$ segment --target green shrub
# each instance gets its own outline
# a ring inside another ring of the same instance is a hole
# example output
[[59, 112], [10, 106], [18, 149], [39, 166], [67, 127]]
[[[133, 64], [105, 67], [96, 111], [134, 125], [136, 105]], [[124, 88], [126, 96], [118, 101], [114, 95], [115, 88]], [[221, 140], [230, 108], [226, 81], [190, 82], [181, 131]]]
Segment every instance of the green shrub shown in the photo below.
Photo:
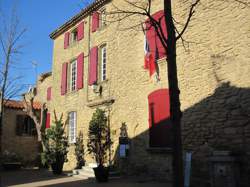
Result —
[[83, 136], [82, 132], [80, 130], [80, 132], [77, 138], [76, 137], [75, 149], [76, 161], [77, 159], [76, 169], [81, 169], [83, 165], [84, 167], [85, 163], [84, 156], [84, 151]]
[[66, 124], [67, 123], [63, 124], [62, 119], [63, 116], [61, 115], [60, 119], [58, 119], [55, 113], [54, 111], [54, 113], [55, 119], [51, 128], [46, 129], [45, 135], [44, 135], [43, 139], [44, 149], [42, 154], [41, 155], [42, 164], [44, 165], [48, 164], [49, 165], [56, 163], [58, 160], [59, 157], [63, 162], [67, 162], [67, 156], [69, 144], [68, 143], [68, 138], [65, 134], [65, 128]]
[[88, 137], [88, 145], [87, 143], [88, 148], [88, 152], [93, 155], [97, 163], [102, 166], [105, 162], [107, 159], [107, 152], [110, 148], [112, 144], [112, 142], [110, 138], [110, 130], [107, 123], [107, 118], [105, 114], [105, 111], [100, 109], [96, 109], [95, 114], [94, 112], [91, 120], [89, 124]]

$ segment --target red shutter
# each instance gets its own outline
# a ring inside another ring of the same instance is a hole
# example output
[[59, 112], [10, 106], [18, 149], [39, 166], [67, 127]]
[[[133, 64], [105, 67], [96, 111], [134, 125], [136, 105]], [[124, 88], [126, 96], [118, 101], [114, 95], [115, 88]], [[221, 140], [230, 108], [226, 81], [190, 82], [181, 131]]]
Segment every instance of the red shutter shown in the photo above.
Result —
[[[146, 25], [148, 29], [147, 32], [146, 36], [148, 41], [149, 41], [150, 51], [155, 55], [156, 51], [158, 53], [157, 55], [157, 59], [158, 59], [162, 58], [166, 56], [166, 52], [162, 44], [160, 39], [157, 34], [154, 28], [150, 23], [149, 18], [146, 22]], [[152, 16], [155, 20], [159, 22], [160, 20], [161, 27], [163, 31], [165, 38], [167, 38], [167, 32], [164, 15], [164, 11], [162, 10], [161, 10], [152, 15]]]
[[52, 89], [53, 88], [49, 87], [47, 89], [47, 100], [50, 101], [51, 99], [51, 93]]
[[46, 118], [46, 128], [50, 128], [50, 113], [47, 113]]
[[70, 33], [68, 32], [66, 32], [64, 36], [64, 49], [66, 49], [69, 45], [69, 41]]
[[77, 58], [77, 89], [79, 89], [83, 88], [83, 76], [84, 72], [83, 74], [84, 70], [84, 53], [81, 53]]
[[80, 23], [77, 28], [77, 40], [79, 41], [84, 38], [84, 21]]
[[90, 62], [89, 77], [89, 85], [92, 85], [97, 82], [97, 75], [98, 59], [98, 47], [96, 46], [97, 47], [93, 47], [90, 52]]
[[92, 32], [95, 32], [99, 27], [99, 13], [97, 12], [93, 12], [92, 19]]
[[149, 141], [150, 147], [167, 147], [172, 146], [172, 139], [173, 135], [171, 130], [172, 124], [171, 126], [170, 113], [170, 106], [169, 93], [168, 89], [161, 89], [152, 93], [148, 96], [149, 110]]
[[67, 63], [63, 63], [62, 65], [62, 69], [61, 82], [61, 95], [65, 95], [67, 91], [67, 74], [68, 64]]
[[[148, 96], [149, 108], [149, 125], [151, 128], [152, 124], [157, 124], [162, 121], [169, 118], [170, 116], [170, 106], [169, 97], [169, 93], [168, 89], [161, 89], [152, 93]], [[153, 110], [153, 114], [152, 112]]]
[[[167, 38], [167, 32], [166, 25], [165, 21], [164, 12], [162, 9], [161, 11], [159, 11], [153, 15], [153, 18], [158, 21], [159, 21], [164, 34], [165, 38]], [[166, 56], [166, 52], [159, 37], [157, 35], [156, 39], [156, 43], [158, 51], [158, 55], [159, 59], [164, 57]]]

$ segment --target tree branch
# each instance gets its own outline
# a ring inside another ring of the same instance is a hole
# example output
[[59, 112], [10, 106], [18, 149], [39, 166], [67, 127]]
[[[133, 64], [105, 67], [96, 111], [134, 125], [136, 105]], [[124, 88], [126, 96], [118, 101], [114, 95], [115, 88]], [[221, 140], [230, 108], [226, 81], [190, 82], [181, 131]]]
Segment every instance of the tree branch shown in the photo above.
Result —
[[194, 8], [197, 6], [200, 1], [201, 0], [196, 0], [195, 3], [192, 4], [190, 8], [188, 17], [183, 29], [182, 30], [178, 36], [176, 37], [176, 41], [181, 38], [184, 33], [186, 30], [190, 22], [192, 17], [195, 12]]

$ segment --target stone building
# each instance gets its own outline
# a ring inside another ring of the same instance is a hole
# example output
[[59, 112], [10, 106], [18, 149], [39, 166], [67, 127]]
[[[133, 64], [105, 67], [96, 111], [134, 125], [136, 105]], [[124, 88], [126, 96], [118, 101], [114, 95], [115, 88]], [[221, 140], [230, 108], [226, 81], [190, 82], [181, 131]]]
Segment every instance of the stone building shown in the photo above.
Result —
[[[33, 121], [24, 111], [24, 105], [23, 101], [8, 100], [4, 102], [4, 108], [3, 123], [1, 139], [2, 145], [2, 155], [5, 155], [5, 153], [16, 154], [20, 161], [23, 165], [32, 165], [37, 162], [38, 154], [38, 144], [35, 125]], [[40, 110], [40, 104], [36, 102], [33, 107], [36, 111]]]
[[[168, 120], [169, 114], [169, 98], [165, 56], [162, 52], [156, 36], [154, 45], [146, 33], [150, 48], [158, 49], [157, 64], [160, 79], [156, 80], [149, 76], [148, 70], [144, 67], [145, 53], [144, 49], [145, 37], [143, 32], [130, 28], [139, 23], [145, 23], [146, 18], [139, 16], [133, 16], [129, 19], [109, 22], [105, 12], [110, 12], [117, 6], [131, 11], [131, 6], [122, 1], [97, 0], [67, 22], [54, 31], [50, 36], [54, 42], [52, 72], [51, 79], [48, 89], [48, 108], [50, 113], [54, 110], [58, 113], [62, 113], [71, 119], [67, 129], [70, 143], [69, 162], [65, 165], [65, 169], [75, 168], [74, 144], [77, 134], [82, 131], [86, 141], [89, 122], [93, 113], [97, 107], [105, 109], [108, 113], [111, 130], [111, 137], [114, 142], [111, 155], [111, 163], [123, 165], [128, 172], [135, 174], [146, 174], [171, 180], [172, 173], [171, 130], [171, 125]], [[183, 36], [185, 41], [177, 41], [177, 59], [181, 104], [181, 108], [183, 112], [182, 124], [184, 149], [193, 151], [193, 171], [192, 180], [197, 182], [201, 178], [201, 186], [209, 185], [208, 164], [207, 158], [214, 149], [225, 149], [238, 152], [244, 157], [242, 171], [243, 175], [249, 173], [249, 151], [250, 132], [249, 128], [250, 98], [249, 90], [250, 84], [249, 74], [250, 46], [250, 16], [248, 6], [234, 0], [226, 1], [209, 0], [199, 4], [188, 28]], [[131, 141], [127, 158], [121, 160], [119, 156], [119, 144], [120, 128], [123, 122], [126, 122], [128, 136]], [[190, 2], [178, 0], [173, 2], [173, 14], [178, 23], [184, 23], [189, 13]], [[154, 0], [152, 6], [152, 15], [159, 18], [164, 2]], [[87, 164], [93, 162], [90, 156], [86, 155]], [[181, 25], [177, 24], [177, 29], [181, 30]]]

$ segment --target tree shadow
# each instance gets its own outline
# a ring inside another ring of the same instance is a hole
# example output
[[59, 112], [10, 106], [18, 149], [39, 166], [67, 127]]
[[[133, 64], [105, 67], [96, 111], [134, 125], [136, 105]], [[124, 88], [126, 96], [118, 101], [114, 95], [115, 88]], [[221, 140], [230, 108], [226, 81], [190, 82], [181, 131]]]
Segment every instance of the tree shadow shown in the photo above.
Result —
[[214, 150], [221, 150], [232, 151], [232, 154], [240, 159], [240, 170], [241, 178], [240, 176], [241, 186], [249, 183], [248, 177], [250, 173], [249, 167], [250, 149], [249, 145], [250, 141], [250, 88], [241, 88], [231, 85], [228, 81], [227, 83], [223, 83], [216, 89], [212, 95], [204, 99], [198, 103], [190, 107], [183, 112], [182, 125], [182, 130], [184, 150], [189, 150], [193, 152], [192, 165], [192, 179], [196, 186], [209, 186], [209, 165], [208, 158]]
[[10, 171], [1, 171], [1, 177], [0, 175], [1, 180], [0, 182], [0, 186], [8, 186], [24, 184], [31, 183], [40, 182], [57, 179], [63, 178], [67, 177], [66, 173], [65, 173], [61, 175], [54, 175], [52, 172], [45, 169], [20, 169], [22, 170]]
[[[250, 88], [240, 88], [232, 85], [229, 82], [225, 83], [221, 83], [212, 95], [211, 95], [183, 111], [182, 125], [183, 147], [184, 151], [192, 151], [192, 174], [191, 179], [195, 187], [203, 186], [210, 186], [209, 162], [208, 158], [214, 150], [225, 150], [232, 151], [233, 155], [239, 157], [240, 161], [240, 176], [241, 186], [249, 183], [250, 169], [250, 108]], [[174, 148], [172, 141], [172, 131], [169, 124], [169, 120], [167, 119], [162, 121], [154, 127], [130, 139], [130, 148], [128, 156], [123, 159], [119, 158], [119, 145], [115, 153], [115, 163], [125, 174], [138, 175], [144, 174], [154, 179], [164, 179], [170, 181], [172, 180], [172, 153], [170, 148]], [[153, 133], [156, 138], [155, 143], [149, 138]], [[158, 147], [153, 145], [162, 142], [168, 142]]]

